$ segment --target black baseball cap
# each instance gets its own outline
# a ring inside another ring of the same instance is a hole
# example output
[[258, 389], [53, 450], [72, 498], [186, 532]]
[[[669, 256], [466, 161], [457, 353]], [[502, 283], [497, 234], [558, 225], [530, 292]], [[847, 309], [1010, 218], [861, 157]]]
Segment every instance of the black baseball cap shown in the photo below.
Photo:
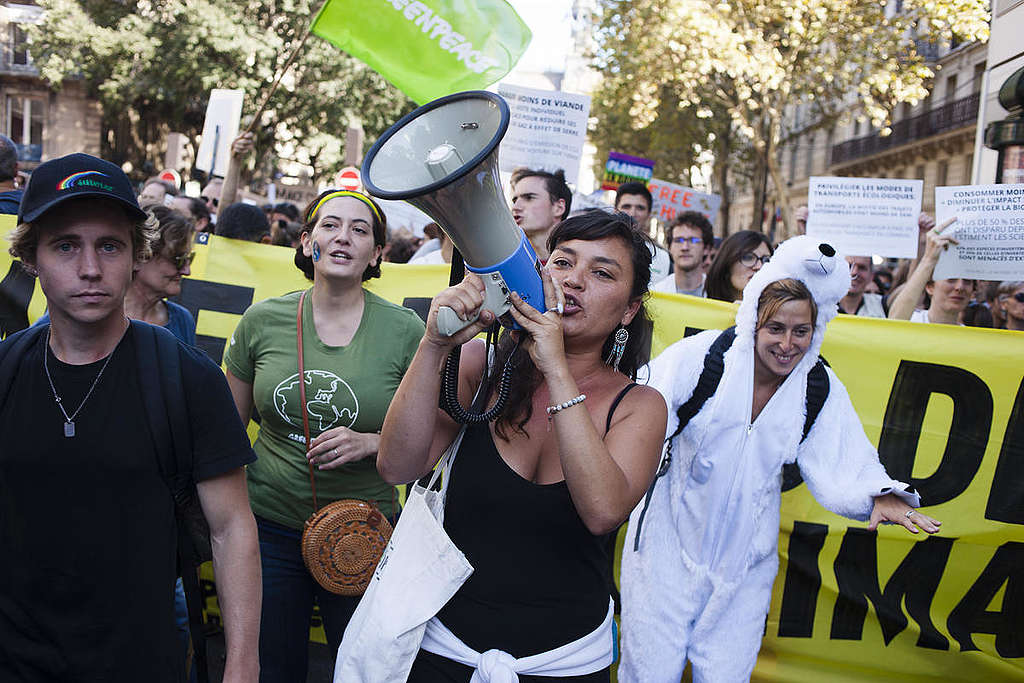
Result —
[[33, 171], [20, 203], [18, 223], [29, 223], [38, 219], [47, 211], [68, 200], [86, 197], [106, 198], [121, 204], [132, 219], [144, 220], [148, 215], [140, 209], [129, 179], [119, 167], [107, 161], [82, 153], [75, 153], [45, 162]]

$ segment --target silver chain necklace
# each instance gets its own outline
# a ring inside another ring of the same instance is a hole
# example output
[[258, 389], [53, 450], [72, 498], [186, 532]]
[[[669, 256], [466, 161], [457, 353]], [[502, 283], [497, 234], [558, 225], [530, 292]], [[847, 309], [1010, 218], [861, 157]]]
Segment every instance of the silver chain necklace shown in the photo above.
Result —
[[44, 348], [44, 370], [52, 390], [56, 403], [66, 420], [63, 426], [65, 437], [70, 438], [75, 436], [75, 424], [74, 419], [82, 409], [96, 387], [100, 378], [112, 359], [115, 349], [111, 351], [85, 396], [76, 410], [69, 416], [63, 405], [62, 400], [56, 389], [48, 367], [48, 362], [50, 333], [47, 329], [46, 344]]

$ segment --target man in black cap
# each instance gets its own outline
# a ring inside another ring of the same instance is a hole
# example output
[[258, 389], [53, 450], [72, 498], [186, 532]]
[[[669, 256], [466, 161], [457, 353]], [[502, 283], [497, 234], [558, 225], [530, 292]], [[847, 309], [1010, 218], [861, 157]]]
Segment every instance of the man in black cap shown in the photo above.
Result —
[[[227, 643], [226, 681], [257, 681], [260, 592], [258, 549], [254, 520], [247, 499], [244, 466], [254, 458], [222, 373], [200, 350], [159, 337], [167, 331], [125, 319], [124, 298], [137, 263], [148, 256], [155, 221], [139, 208], [126, 175], [111, 163], [83, 154], [74, 154], [39, 165], [26, 188], [16, 229], [10, 237], [12, 253], [37, 275], [47, 301], [51, 323], [10, 335], [0, 346], [0, 429], [5, 437], [0, 458], [0, 681], [179, 681], [183, 668], [175, 629], [173, 595], [176, 572], [176, 507], [166, 469], [169, 462], [185, 463], [209, 527]], [[147, 365], [178, 368], [173, 379], [147, 371]], [[154, 392], [161, 392], [166, 415], [152, 409]], [[179, 461], [163, 459], [169, 440]], [[158, 438], [159, 419], [171, 424]]]

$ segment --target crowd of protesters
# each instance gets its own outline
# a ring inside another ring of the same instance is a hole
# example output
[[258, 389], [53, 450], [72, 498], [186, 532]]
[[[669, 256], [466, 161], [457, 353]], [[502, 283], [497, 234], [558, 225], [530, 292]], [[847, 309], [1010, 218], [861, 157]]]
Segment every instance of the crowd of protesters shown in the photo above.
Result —
[[[381, 263], [450, 264], [454, 245], [437, 224], [428, 224], [422, 237], [389, 228], [381, 205], [360, 192], [325, 190], [302, 209], [289, 202], [258, 205], [236, 200], [238, 178], [209, 179], [197, 198], [156, 177], [134, 187], [116, 166], [83, 154], [44, 162], [25, 183], [12, 142], [0, 136], [0, 212], [19, 215], [11, 251], [40, 282], [49, 311], [33, 328], [0, 344], [0, 423], [48, 434], [20, 439], [0, 457], [0, 550], [22, 558], [0, 570], [0, 678], [16, 680], [76, 679], [178, 681], [187, 675], [187, 618], [180, 583], [174, 591], [173, 495], [162, 489], [158, 454], [141, 471], [122, 456], [148, 442], [146, 405], [114, 389], [104, 372], [136, 392], [163, 391], [166, 405], [185, 403], [194, 458], [191, 474], [210, 529], [228, 649], [226, 680], [305, 681], [309, 618], [318, 604], [331, 648], [336, 650], [358, 600], [328, 594], [305, 571], [299, 545], [304, 521], [314, 507], [313, 467], [323, 502], [347, 498], [374, 500], [392, 522], [399, 515], [395, 485], [428, 473], [459, 429], [437, 406], [440, 362], [494, 320], [489, 314], [454, 338], [439, 334], [434, 317], [441, 302], [468, 316], [482, 301], [481, 284], [471, 278], [437, 297], [426, 320], [367, 291], [364, 281], [382, 276]], [[921, 214], [919, 258], [884, 266], [860, 254], [828, 268], [850, 269], [822, 284], [804, 283], [791, 260], [801, 242], [778, 246], [761, 232], [745, 230], [717, 239], [708, 216], [684, 212], [665, 225], [663, 245], [650, 238], [652, 196], [642, 183], [625, 183], [616, 193], [614, 209], [572, 212], [572, 193], [562, 173], [520, 168], [511, 176], [511, 213], [542, 262], [549, 312], [541, 314], [515, 299], [512, 315], [524, 331], [499, 342], [496, 362], [514, 359], [525, 387], [514, 392], [509, 413], [466, 434], [466, 447], [493, 455], [488, 462], [461, 459], [454, 479], [479, 482], [453, 489], [447, 527], [479, 571], [430, 624], [449, 641], [418, 653], [411, 680], [466, 681], [476, 668], [459, 658], [500, 648], [504, 666], [612, 631], [608, 535], [627, 519], [655, 477], [667, 414], [653, 388], [635, 388], [649, 291], [741, 303], [738, 323], [753, 339], [737, 341], [755, 375], [754, 416], [742, 416], [747, 430], [775, 393], [797, 396], [786, 379], [796, 366], [812, 372], [826, 321], [839, 314], [1024, 331], [1024, 283], [933, 279], [940, 253], [955, 243], [955, 232]], [[195, 235], [203, 233], [290, 249], [312, 288], [252, 305], [227, 345], [225, 377], [195, 348], [196, 320], [173, 299], [190, 273]], [[766, 546], [756, 568], [757, 592], [727, 591], [734, 615], [755, 614], [732, 651], [710, 652], [706, 638], [730, 637], [720, 613], [704, 632], [633, 647], [619, 680], [641, 681], [680, 670], [688, 655], [706, 679], [739, 680], [754, 666], [774, 551]], [[836, 389], [821, 422], [839, 424], [884, 492], [848, 501], [825, 472], [836, 444], [813, 431], [816, 461], [804, 463], [822, 482], [816, 496], [841, 514], [936, 532], [939, 522], [914, 512], [919, 500], [885, 474], [842, 392]], [[101, 552], [81, 544], [74, 563], [42, 541], [55, 514], [10, 515], [10, 505], [39, 506], [29, 496], [55, 493], [45, 472], [28, 461], [63, 463], [106, 448], [101, 475], [73, 465], [53, 483], [80, 526], [99, 508], [110, 529]], [[694, 446], [676, 415], [683, 392], [672, 378], [717, 340], [715, 332], [652, 363], [652, 383], [669, 399], [669, 427], [681, 448]], [[164, 329], [183, 343], [176, 355], [185, 382], [175, 388], [143, 386], [147, 362], [164, 363], [159, 351], [141, 351], [147, 331], [128, 319]], [[143, 578], [132, 586], [144, 615], [115, 627], [98, 618], [113, 586], [93, 577], [114, 567]], [[480, 345], [468, 345], [458, 389], [468, 403], [490, 358]], [[318, 414], [314, 433], [301, 434], [311, 403], [300, 401], [294, 371], [303, 361], [315, 380], [301, 379], [335, 415]], [[15, 351], [40, 372], [4, 377], [4, 357]], [[640, 628], [658, 629], [635, 605], [656, 609], [650, 592], [629, 607], [624, 610]], [[787, 425], [803, 412], [799, 396], [765, 418]], [[598, 652], [600, 665], [566, 680], [607, 681], [608, 653]], [[710, 401], [691, 417], [732, 430]], [[111, 504], [108, 493], [135, 487], [148, 502]], [[796, 442], [772, 451], [771, 474], [798, 449]], [[242, 425], [259, 415], [260, 433], [251, 448]], [[85, 627], [110, 631], [90, 649]], [[244, 135], [232, 148], [238, 158], [252, 150]], [[718, 599], [722, 585], [707, 585], [703, 600]], [[695, 606], [688, 629], [710, 617]], [[771, 502], [779, 493], [752, 475]], [[475, 516], [490, 504], [508, 515]], [[712, 491], [714, 475], [683, 474], [696, 477]], [[629, 570], [656, 582], [647, 565]], [[710, 508], [693, 518], [706, 526]], [[496, 549], [495, 532], [511, 547]], [[722, 569], [710, 555], [707, 572]]]

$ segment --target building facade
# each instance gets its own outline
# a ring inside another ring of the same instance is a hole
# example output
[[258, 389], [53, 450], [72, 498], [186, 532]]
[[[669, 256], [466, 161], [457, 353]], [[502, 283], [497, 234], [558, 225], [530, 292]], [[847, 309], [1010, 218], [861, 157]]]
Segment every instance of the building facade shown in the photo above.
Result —
[[[796, 134], [780, 149], [779, 162], [793, 210], [807, 204], [809, 180], [811, 176], [834, 176], [918, 179], [923, 181], [922, 211], [932, 212], [934, 208], [934, 190], [936, 186], [967, 184], [971, 182], [982, 90], [984, 86], [988, 45], [972, 43], [943, 47], [921, 44], [919, 50], [935, 73], [929, 96], [915, 106], [901, 104], [893, 114], [890, 130], [886, 135], [861, 118], [862, 113], [856, 100], [852, 98], [844, 121], [828, 128], [807, 117], [807, 106], [793, 106], [790, 127]], [[762, 230], [779, 242], [791, 235], [792, 229], [787, 229], [777, 217], [778, 208], [770, 178]], [[752, 224], [754, 199], [750, 191], [735, 194], [730, 211], [730, 226], [735, 230], [746, 229]]]
[[82, 82], [70, 80], [62, 83], [60, 89], [53, 89], [42, 80], [31, 58], [26, 26], [41, 19], [42, 9], [33, 3], [21, 3], [9, 0], [0, 4], [0, 132], [12, 139], [18, 147], [21, 167], [30, 169], [42, 161], [74, 152], [83, 152], [100, 155], [102, 113], [98, 102], [88, 96]]

